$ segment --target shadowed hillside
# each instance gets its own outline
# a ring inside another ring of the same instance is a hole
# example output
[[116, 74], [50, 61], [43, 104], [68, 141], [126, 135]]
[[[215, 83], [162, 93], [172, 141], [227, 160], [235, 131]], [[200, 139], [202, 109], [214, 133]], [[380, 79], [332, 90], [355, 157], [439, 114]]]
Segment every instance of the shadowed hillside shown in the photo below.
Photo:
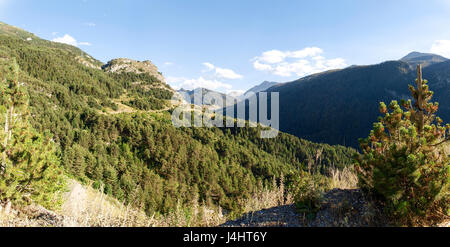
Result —
[[411, 97], [407, 86], [413, 82], [416, 75], [414, 61], [429, 64], [423, 71], [424, 77], [430, 82], [430, 86], [435, 92], [434, 100], [440, 103], [440, 109], [438, 114], [446, 122], [450, 121], [450, 61], [441, 57], [427, 54], [413, 53], [414, 56], [407, 57], [408, 63], [403, 61], [390, 61], [375, 65], [365, 66], [353, 66], [346, 69], [325, 72], [305, 77], [296, 81], [277, 85], [267, 90], [269, 92], [280, 92], [280, 130], [314, 142], [344, 145], [359, 148], [358, 139], [367, 135], [378, 118], [379, 112], [379, 102], [389, 102], [393, 100], [407, 99]]

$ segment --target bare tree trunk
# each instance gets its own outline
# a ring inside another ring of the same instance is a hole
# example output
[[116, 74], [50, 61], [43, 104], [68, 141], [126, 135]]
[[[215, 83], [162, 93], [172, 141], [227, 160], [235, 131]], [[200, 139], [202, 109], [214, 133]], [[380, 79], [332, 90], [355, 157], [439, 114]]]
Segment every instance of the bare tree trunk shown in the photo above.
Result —
[[5, 134], [4, 145], [6, 147], [8, 140], [8, 135], [9, 129], [8, 122], [9, 124], [9, 119], [7, 118], [9, 118], [8, 114], [9, 116], [9, 111], [8, 109], [5, 115], [5, 126], [4, 130]]
[[423, 109], [424, 111], [423, 102], [423, 87], [422, 70], [422, 66], [418, 64], [417, 68], [418, 80], [417, 78], [418, 92], [418, 102], [417, 102], [419, 113], [419, 124], [418, 128], [419, 132], [419, 136], [422, 136], [423, 134], [424, 122], [424, 114]]
[[[4, 130], [5, 136], [4, 141], [3, 145], [5, 149], [8, 143], [9, 124], [9, 111], [7, 110], [5, 114], [5, 125]], [[0, 172], [3, 174], [5, 172], [6, 166], [6, 150], [4, 150], [2, 156], [2, 164], [0, 168], [1, 168]]]
[[13, 120], [14, 114], [13, 116], [14, 112], [14, 106], [15, 105], [11, 106], [10, 113], [9, 129], [8, 137], [8, 141], [11, 140], [12, 134], [12, 127], [14, 124]]

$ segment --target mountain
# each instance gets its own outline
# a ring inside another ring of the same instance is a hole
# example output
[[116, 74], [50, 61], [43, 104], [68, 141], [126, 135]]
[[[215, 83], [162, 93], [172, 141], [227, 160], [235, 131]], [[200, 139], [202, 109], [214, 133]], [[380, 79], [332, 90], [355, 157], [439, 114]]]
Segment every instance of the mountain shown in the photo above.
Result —
[[344, 145], [359, 148], [358, 139], [367, 137], [379, 116], [379, 102], [389, 103], [393, 100], [411, 99], [408, 84], [414, 84], [416, 77], [416, 63], [426, 64], [423, 73], [424, 78], [429, 80], [430, 87], [435, 93], [433, 100], [440, 103], [440, 109], [437, 114], [446, 122], [450, 122], [450, 61], [437, 55], [416, 53], [412, 53], [399, 61], [388, 61], [380, 64], [365, 66], [352, 66], [345, 69], [328, 71], [308, 76], [295, 81], [276, 85], [266, 91], [271, 92], [279, 92], [280, 106], [280, 131], [288, 133], [318, 143], [326, 143], [332, 145]]
[[438, 63], [448, 61], [448, 59], [444, 57], [437, 55], [433, 54], [416, 52], [412, 52], [400, 60], [409, 64], [414, 67], [415, 67], [419, 64], [420, 64], [424, 67]]
[[[202, 97], [203, 97], [208, 94], [211, 94], [218, 95], [223, 101], [224, 106], [233, 105], [238, 98], [232, 96], [228, 94], [223, 93], [208, 89], [204, 88], [197, 88], [193, 90], [189, 90], [181, 89], [176, 92], [181, 93], [187, 93], [190, 98], [190, 104], [194, 104], [198, 103], [194, 101], [194, 98], [195, 94], [202, 95]], [[207, 104], [203, 104], [203, 100], [201, 103], [200, 101], [200, 105], [205, 106], [207, 106]], [[220, 107], [217, 105], [212, 104], [214, 105], [209, 105], [212, 107]]]
[[[52, 136], [51, 141], [57, 145], [57, 157], [67, 175], [93, 187], [132, 207], [141, 209], [149, 215], [167, 214], [181, 208], [181, 212], [192, 212], [190, 206], [201, 204], [214, 208], [223, 207], [231, 216], [243, 211], [246, 200], [265, 187], [270, 187], [274, 177], [280, 178], [284, 174], [286, 185], [290, 185], [306, 170], [305, 166], [325, 174], [331, 166], [341, 168], [350, 164], [355, 150], [345, 147], [314, 143], [283, 133], [273, 139], [259, 139], [261, 128], [177, 128], [173, 126], [171, 115], [173, 109], [170, 103], [174, 91], [154, 73], [158, 70], [148, 62], [140, 62], [129, 59], [114, 60], [105, 65], [76, 47], [44, 40], [22, 30], [0, 22], [0, 78], [2, 83], [15, 57], [19, 66], [19, 80], [26, 89], [29, 100], [30, 122], [35, 130]], [[0, 99], [0, 127], [7, 109], [2, 105], [3, 95]]]
[[280, 93], [280, 130], [318, 143], [338, 144], [359, 147], [358, 139], [367, 137], [374, 123], [380, 115], [379, 110], [379, 102], [389, 103], [393, 100], [410, 99], [409, 84], [414, 84], [416, 76], [416, 68], [412, 66], [412, 61], [428, 63], [423, 72], [424, 78], [429, 80], [430, 88], [435, 92], [434, 101], [440, 102], [440, 109], [438, 113], [446, 122], [450, 122], [450, 61], [444, 60], [440, 57], [435, 55], [426, 55], [413, 53], [399, 61], [390, 61], [379, 64], [367, 66], [355, 66], [345, 69], [326, 72], [310, 76], [291, 82], [272, 87], [267, 91]]
[[195, 93], [201, 93], [203, 96], [209, 93], [212, 93], [217, 94], [224, 98], [227, 97], [232, 97], [227, 94], [212, 90], [204, 88], [198, 88], [191, 90], [187, 90], [183, 89], [177, 90], [177, 92], [184, 93], [186, 93], [193, 99]]
[[245, 94], [249, 93], [250, 92], [256, 93], [263, 92], [272, 87], [279, 84], [280, 83], [274, 82], [264, 81], [263, 83], [252, 88], [248, 90]]
[[166, 83], [165, 79], [162, 74], [154, 64], [150, 61], [145, 61], [141, 62], [130, 59], [124, 58], [120, 58], [118, 59], [114, 59], [110, 61], [101, 68], [105, 71], [114, 73], [125, 72], [139, 74], [145, 73], [156, 78], [158, 80], [164, 83]]

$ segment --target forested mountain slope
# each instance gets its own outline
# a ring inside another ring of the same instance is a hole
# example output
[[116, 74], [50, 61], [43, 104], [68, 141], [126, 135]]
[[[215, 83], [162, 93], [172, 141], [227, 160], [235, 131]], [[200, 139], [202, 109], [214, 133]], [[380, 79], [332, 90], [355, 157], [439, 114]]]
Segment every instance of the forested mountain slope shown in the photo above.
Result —
[[410, 99], [408, 85], [414, 82], [416, 75], [414, 60], [429, 64], [423, 71], [424, 78], [428, 79], [430, 87], [435, 93], [433, 100], [440, 103], [440, 109], [438, 114], [446, 122], [450, 121], [450, 62], [446, 60], [439, 60], [438, 56], [414, 57], [406, 61], [390, 61], [375, 65], [365, 66], [354, 66], [346, 69], [326, 72], [306, 77], [290, 83], [281, 84], [273, 87], [267, 91], [280, 93], [280, 130], [287, 133], [316, 142], [358, 147], [358, 139], [367, 136], [379, 115], [379, 102], [391, 102], [391, 100]]
[[[339, 146], [319, 145], [282, 133], [275, 139], [258, 139], [258, 129], [235, 129], [199, 128], [177, 129], [171, 124], [170, 112], [163, 110], [168, 107], [174, 90], [149, 73], [138, 73], [132, 70], [109, 72], [101, 69], [104, 65], [76, 47], [43, 40], [22, 30], [0, 23], [0, 54], [1, 66], [7, 66], [15, 57], [20, 67], [20, 81], [28, 88], [33, 127], [41, 132], [47, 131], [53, 134], [52, 140], [59, 145], [58, 154], [67, 173], [81, 181], [94, 181], [95, 188], [104, 188], [104, 192], [124, 202], [142, 209], [150, 215], [154, 213], [166, 213], [174, 209], [179, 204], [188, 205], [194, 200], [212, 205], [219, 205], [231, 212], [237, 212], [241, 209], [243, 201], [273, 178], [285, 174], [288, 183], [296, 179], [301, 170], [312, 169], [325, 173], [330, 166], [343, 167], [350, 164], [354, 150]], [[122, 105], [133, 108], [134, 112], [113, 114]]]
[[263, 92], [272, 87], [281, 83], [265, 81], [264, 82], [258, 85], [253, 87], [246, 92], [245, 94], [252, 92], [254, 93]]

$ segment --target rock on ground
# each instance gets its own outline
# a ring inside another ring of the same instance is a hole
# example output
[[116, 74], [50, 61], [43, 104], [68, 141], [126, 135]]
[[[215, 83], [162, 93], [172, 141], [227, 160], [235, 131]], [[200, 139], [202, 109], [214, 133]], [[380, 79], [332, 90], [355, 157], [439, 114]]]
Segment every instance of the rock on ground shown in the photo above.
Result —
[[360, 190], [348, 190], [334, 189], [324, 196], [322, 205], [319, 211], [313, 219], [309, 220], [307, 216], [297, 212], [295, 205], [288, 205], [255, 212], [247, 214], [240, 219], [228, 222], [223, 225], [225, 227], [360, 227], [377, 226], [382, 224], [377, 222], [382, 222], [380, 215], [377, 210], [372, 207], [367, 201]]

